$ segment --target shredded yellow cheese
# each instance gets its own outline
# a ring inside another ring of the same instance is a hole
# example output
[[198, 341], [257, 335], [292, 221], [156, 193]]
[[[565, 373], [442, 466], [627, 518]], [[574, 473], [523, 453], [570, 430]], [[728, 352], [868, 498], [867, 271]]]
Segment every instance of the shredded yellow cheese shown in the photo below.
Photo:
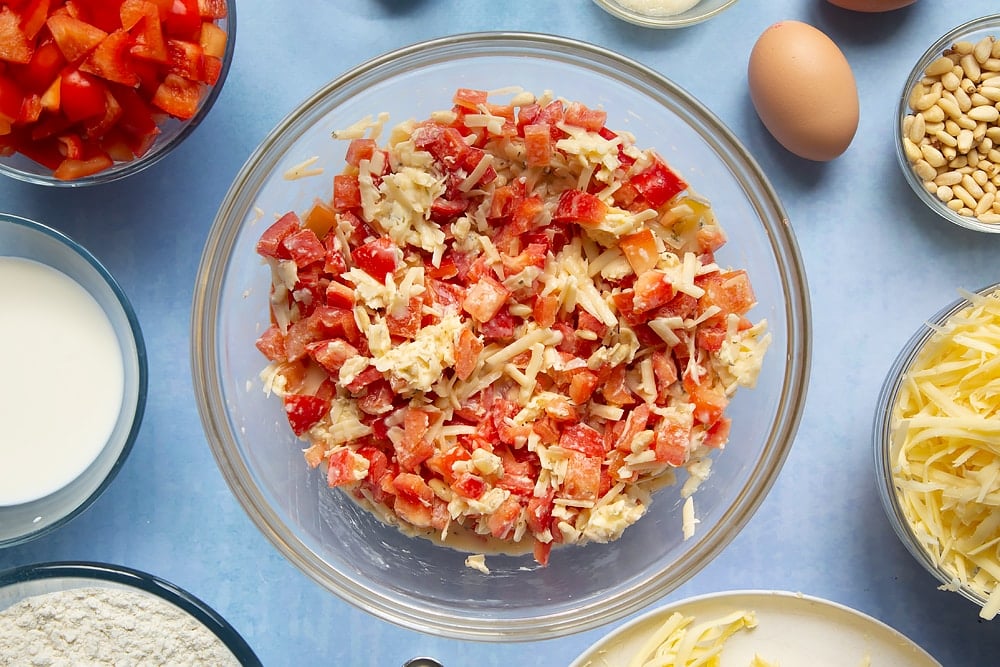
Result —
[[738, 610], [726, 615], [695, 624], [695, 618], [675, 611], [647, 640], [628, 663], [628, 667], [718, 667], [725, 642], [736, 632], [756, 628], [757, 622], [754, 611]]
[[948, 588], [964, 586], [987, 600], [980, 615], [991, 620], [1000, 609], [1000, 421], [1000, 291], [987, 296], [966, 294], [971, 303], [936, 329], [905, 374], [893, 411], [892, 476], [902, 510], [916, 537], [936, 566], [954, 578]]
[[322, 167], [312, 167], [319, 160], [319, 156], [312, 156], [287, 170], [284, 175], [285, 180], [295, 180], [317, 175], [321, 175], [324, 171]]

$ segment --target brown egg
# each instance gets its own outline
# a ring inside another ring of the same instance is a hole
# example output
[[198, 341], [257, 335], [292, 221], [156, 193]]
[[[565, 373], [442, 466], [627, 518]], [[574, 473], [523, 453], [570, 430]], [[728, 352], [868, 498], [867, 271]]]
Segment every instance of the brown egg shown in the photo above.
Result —
[[796, 21], [782, 21], [772, 25], [759, 37], [751, 52], [748, 67], [748, 81], [751, 100], [763, 124], [779, 143], [797, 156], [816, 161], [828, 161], [842, 154], [852, 141], [858, 126], [859, 104], [855, 79], [846, 58], [834, 42], [821, 31], [807, 24]]
[[916, 0], [826, 0], [836, 6], [846, 9], [855, 11], [873, 13], [889, 11], [913, 4]]

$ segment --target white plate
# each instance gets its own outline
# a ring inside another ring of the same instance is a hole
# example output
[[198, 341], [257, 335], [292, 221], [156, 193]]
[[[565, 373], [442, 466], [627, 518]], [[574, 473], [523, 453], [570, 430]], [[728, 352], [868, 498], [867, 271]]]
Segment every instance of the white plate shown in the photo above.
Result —
[[701, 621], [710, 620], [738, 610], [754, 611], [759, 625], [754, 629], [738, 632], [727, 640], [721, 656], [721, 667], [747, 667], [755, 654], [782, 667], [805, 665], [814, 667], [943, 667], [934, 658], [902, 634], [880, 621], [843, 605], [818, 598], [792, 592], [747, 590], [717, 593], [686, 599], [639, 616], [595, 643], [572, 663], [571, 667], [625, 667], [647, 638], [675, 611]]

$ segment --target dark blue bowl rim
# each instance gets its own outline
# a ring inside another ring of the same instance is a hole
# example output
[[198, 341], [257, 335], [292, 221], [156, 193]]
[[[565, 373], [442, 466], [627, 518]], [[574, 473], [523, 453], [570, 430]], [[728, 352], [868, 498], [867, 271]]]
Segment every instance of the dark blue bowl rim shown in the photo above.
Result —
[[235, 628], [212, 608], [195, 596], [174, 584], [148, 573], [123, 566], [98, 562], [76, 561], [60, 561], [19, 566], [0, 572], [0, 588], [29, 581], [59, 578], [87, 579], [117, 583], [145, 591], [181, 608], [216, 635], [244, 667], [262, 667], [261, 661]]

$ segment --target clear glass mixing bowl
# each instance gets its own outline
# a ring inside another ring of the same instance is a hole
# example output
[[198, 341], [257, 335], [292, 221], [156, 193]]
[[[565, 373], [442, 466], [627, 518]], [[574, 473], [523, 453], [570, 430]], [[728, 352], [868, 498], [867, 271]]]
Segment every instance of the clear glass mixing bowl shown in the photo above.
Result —
[[[810, 360], [810, 314], [806, 279], [791, 227], [776, 194], [757, 165], [731, 132], [697, 100], [655, 71], [613, 52], [566, 38], [524, 33], [484, 33], [453, 36], [406, 47], [362, 64], [332, 81], [294, 109], [265, 139], [239, 173], [221, 205], [204, 250], [193, 301], [192, 360], [196, 396], [207, 439], [228, 484], [251, 518], [281, 553], [321, 585], [372, 614], [409, 628], [445, 636], [490, 641], [550, 638], [591, 628], [635, 612], [686, 582], [728, 544], [745, 525], [773, 483], [790, 448], [804, 404]], [[277, 213], [307, 208], [318, 196], [329, 197], [330, 181], [343, 163], [345, 143], [332, 141], [329, 134], [366, 116], [388, 111], [391, 124], [449, 107], [456, 87], [496, 89], [515, 85], [534, 92], [546, 91], [608, 111], [607, 127], [634, 132], [640, 146], [655, 147], [712, 205], [730, 240], [716, 256], [720, 264], [747, 268], [759, 302], [751, 314], [767, 319], [774, 339], [755, 389], [740, 391], [730, 407], [733, 424], [731, 442], [716, 458], [712, 475], [694, 496], [699, 522], [694, 538], [682, 540], [680, 486], [661, 489], [646, 515], [616, 542], [554, 551], [549, 567], [537, 567], [529, 556], [491, 556], [489, 576], [463, 565], [467, 554], [404, 535], [380, 522], [341, 493], [328, 490], [322, 477], [303, 463], [300, 442], [290, 432], [279, 400], [264, 395], [258, 375], [266, 363], [253, 343], [268, 324], [269, 271], [255, 254], [256, 239]], [[312, 156], [326, 171], [322, 176], [289, 180], [284, 173]]]

